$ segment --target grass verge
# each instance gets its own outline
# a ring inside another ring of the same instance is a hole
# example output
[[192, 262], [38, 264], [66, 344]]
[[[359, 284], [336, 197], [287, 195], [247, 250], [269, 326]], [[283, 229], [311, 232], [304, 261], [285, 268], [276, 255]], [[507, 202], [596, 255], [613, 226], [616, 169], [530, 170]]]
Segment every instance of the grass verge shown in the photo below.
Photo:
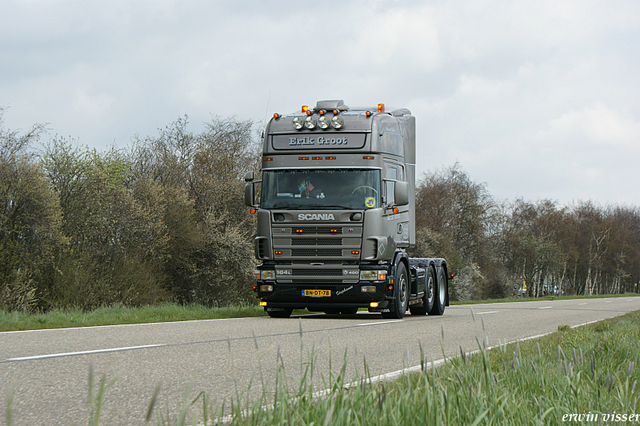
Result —
[[[166, 303], [161, 305], [137, 307], [105, 307], [85, 312], [80, 309], [58, 309], [49, 311], [45, 313], [32, 313], [20, 311], [7, 312], [0, 310], [0, 332], [12, 331], [97, 326], [127, 324], [215, 319], [266, 316], [263, 308], [253, 305], [245, 305], [214, 308], [210, 308], [200, 305], [181, 305], [170, 303]], [[633, 293], [617, 295], [577, 296], [549, 296], [538, 298], [512, 298], [457, 302], [451, 302], [451, 305], [521, 302], [549, 300], [581, 299], [615, 297], [635, 297], [640, 295]], [[306, 309], [293, 311], [295, 315], [310, 314]]]
[[31, 313], [19, 311], [8, 312], [0, 311], [0, 331], [10, 331], [78, 327], [161, 322], [214, 319], [263, 316], [267, 315], [261, 307], [249, 305], [228, 307], [210, 308], [200, 305], [182, 305], [168, 303], [160, 305], [134, 308], [126, 307], [107, 307], [85, 312], [79, 309], [70, 309], [54, 310], [44, 313]]

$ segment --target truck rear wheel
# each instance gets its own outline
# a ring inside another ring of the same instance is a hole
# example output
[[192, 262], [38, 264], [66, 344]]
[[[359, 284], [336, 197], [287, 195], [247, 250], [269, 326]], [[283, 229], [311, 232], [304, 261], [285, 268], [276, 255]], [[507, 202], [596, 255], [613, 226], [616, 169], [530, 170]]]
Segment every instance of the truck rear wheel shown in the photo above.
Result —
[[410, 311], [412, 315], [426, 315], [433, 308], [435, 296], [435, 286], [436, 279], [435, 274], [432, 267], [430, 265], [427, 269], [426, 286], [425, 293], [423, 297], [423, 302], [422, 306], [416, 307], [410, 307]]
[[273, 318], [289, 318], [292, 312], [292, 309], [282, 309], [284, 310], [272, 311], [267, 311], [268, 315]]
[[447, 289], [447, 279], [443, 268], [438, 268], [438, 277], [436, 285], [435, 294], [435, 298], [434, 303], [432, 309], [428, 312], [430, 316], [431, 315], [441, 315], [445, 312]]
[[395, 309], [391, 312], [382, 312], [382, 316], [385, 318], [395, 319], [399, 319], [403, 318], [407, 310], [409, 294], [409, 285], [407, 271], [404, 263], [400, 262], [397, 267], [394, 282], [394, 290], [395, 300], [392, 302]]

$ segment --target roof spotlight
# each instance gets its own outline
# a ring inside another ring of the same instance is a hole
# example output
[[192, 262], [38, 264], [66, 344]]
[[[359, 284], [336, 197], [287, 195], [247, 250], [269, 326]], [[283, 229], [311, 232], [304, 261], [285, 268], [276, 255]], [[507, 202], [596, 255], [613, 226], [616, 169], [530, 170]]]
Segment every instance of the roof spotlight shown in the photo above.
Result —
[[336, 115], [331, 118], [331, 124], [334, 129], [341, 129], [344, 125], [344, 119], [340, 116]]
[[304, 121], [304, 127], [311, 130], [315, 128], [317, 125], [317, 120], [312, 116], [308, 116]]
[[292, 119], [292, 125], [294, 129], [299, 130], [303, 128], [304, 124], [304, 119], [301, 117], [297, 116]]
[[328, 116], [324, 115], [322, 115], [318, 120], [318, 127], [324, 130], [325, 129], [327, 129], [330, 125], [331, 120]]

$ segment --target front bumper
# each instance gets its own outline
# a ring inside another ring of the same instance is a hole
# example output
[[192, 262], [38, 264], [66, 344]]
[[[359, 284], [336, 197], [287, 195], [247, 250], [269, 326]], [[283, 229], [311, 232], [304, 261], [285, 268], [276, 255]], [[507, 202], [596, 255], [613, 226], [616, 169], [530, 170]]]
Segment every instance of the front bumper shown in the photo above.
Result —
[[[279, 283], [272, 281], [265, 281], [259, 280], [257, 284], [257, 293], [263, 307], [267, 308], [283, 308], [302, 309], [306, 308], [311, 311], [322, 311], [330, 309], [353, 308], [367, 308], [371, 311], [379, 311], [386, 308], [389, 302], [393, 297], [389, 295], [388, 285], [386, 281], [375, 282], [365, 281], [360, 281], [356, 283], [315, 283], [311, 284], [303, 283]], [[328, 296], [315, 296], [305, 295], [305, 290], [323, 290], [323, 292], [306, 292], [310, 293], [325, 293], [330, 292]], [[274, 291], [268, 292], [260, 291], [260, 286], [264, 284], [273, 286]], [[375, 287], [375, 292], [362, 292], [362, 286]], [[376, 307], [372, 307], [372, 303], [377, 303]]]

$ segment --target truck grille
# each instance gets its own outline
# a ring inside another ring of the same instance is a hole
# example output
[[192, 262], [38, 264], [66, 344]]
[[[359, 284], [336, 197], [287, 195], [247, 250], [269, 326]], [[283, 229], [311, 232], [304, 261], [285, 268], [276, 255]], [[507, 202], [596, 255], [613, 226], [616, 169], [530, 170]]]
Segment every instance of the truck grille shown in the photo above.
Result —
[[296, 233], [301, 234], [315, 234], [319, 235], [324, 234], [342, 234], [343, 232], [342, 227], [303, 227], [299, 228], [296, 228]]
[[341, 269], [293, 269], [293, 276], [316, 276], [320, 277], [320, 276], [324, 277], [331, 276], [342, 276], [343, 274]]
[[272, 250], [281, 252], [275, 259], [285, 269], [291, 270], [290, 274], [278, 276], [278, 281], [285, 283], [313, 284], [332, 283], [352, 283], [358, 280], [359, 276], [357, 262], [360, 258], [362, 247], [362, 223], [344, 222], [339, 222], [329, 225], [310, 226], [302, 223], [287, 223], [279, 222], [272, 227], [273, 246]]
[[[293, 265], [297, 265], [295, 266], [301, 265], [308, 266], [312, 265], [315, 266], [312, 261], [304, 260], [295, 260], [290, 263]], [[321, 265], [318, 266], [331, 265], [343, 265], [343, 261], [341, 260], [323, 260]]]
[[324, 245], [342, 245], [342, 239], [328, 238], [291, 238], [291, 245], [303, 245], [307, 246]]
[[329, 257], [342, 256], [342, 249], [291, 249], [291, 256], [311, 256], [322, 257], [326, 256]]

